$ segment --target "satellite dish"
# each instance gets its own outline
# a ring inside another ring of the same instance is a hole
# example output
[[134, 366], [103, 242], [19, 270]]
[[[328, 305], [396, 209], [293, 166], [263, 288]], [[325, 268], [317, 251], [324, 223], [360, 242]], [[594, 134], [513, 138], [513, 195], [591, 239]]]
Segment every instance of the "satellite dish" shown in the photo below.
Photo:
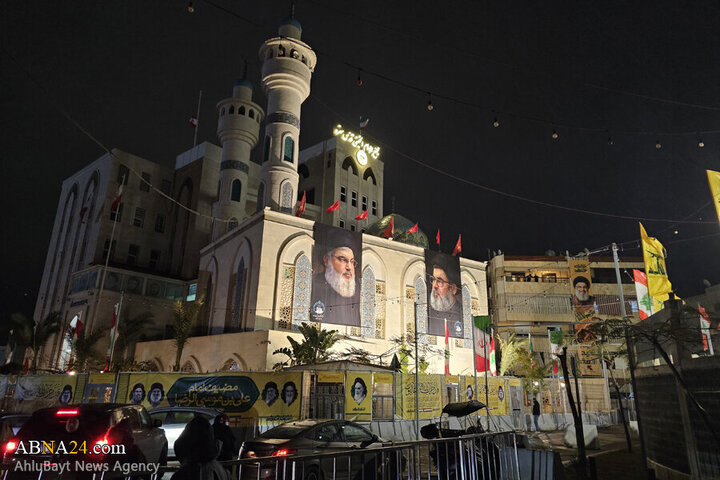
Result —
[[712, 286], [710, 281], [706, 279], [703, 279], [703, 284], [705, 288], [710, 288]]
[[550, 249], [549, 249], [545, 251], [545, 255], [548, 256], [556, 256], [556, 252], [554, 250]]

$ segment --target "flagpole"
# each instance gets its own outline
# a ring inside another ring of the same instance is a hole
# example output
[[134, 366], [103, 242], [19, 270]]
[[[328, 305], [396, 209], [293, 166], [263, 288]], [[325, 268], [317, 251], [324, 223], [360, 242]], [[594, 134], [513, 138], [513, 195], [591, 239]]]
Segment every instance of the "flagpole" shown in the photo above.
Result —
[[[107, 271], [110, 257], [113, 252], [113, 243], [116, 227], [119, 222], [117, 216], [120, 209], [120, 204], [118, 204], [115, 210], [115, 215], [113, 222], [109, 244], [104, 266], [98, 294], [95, 300], [95, 304], [92, 318], [92, 322], [88, 322], [88, 326], [89, 332], [93, 330], [89, 327], [93, 326], [97, 318], [97, 314], [102, 294], [103, 294]], [[125, 182], [126, 175], [123, 175], [121, 182], [121, 189]], [[111, 205], [111, 217], [112, 215], [112, 203]]]
[[477, 346], [475, 335], [475, 317], [473, 317], [472, 339], [473, 345], [473, 355], [475, 358], [474, 374], [475, 390], [475, 398], [478, 399], [478, 393], [477, 362], [477, 352], [475, 351]]
[[71, 350], [66, 371], [70, 371], [74, 363], [75, 345], [77, 337], [77, 326], [81, 321], [82, 311], [79, 311], [77, 315], [77, 320], [75, 326], [75, 330], [72, 335]]
[[416, 299], [415, 303], [414, 328], [415, 358], [415, 391], [416, 413], [416, 440], [420, 440], [420, 435], [419, 416], [420, 412], [419, 403], [419, 372], [418, 349], [418, 303]]
[[488, 372], [489, 362], [487, 358], [487, 334], [485, 333], [485, 329], [483, 329], [483, 334], [484, 336], [483, 341], [483, 345], [484, 359], [483, 357], [485, 372], [485, 387], [486, 407], [487, 427], [487, 431], [491, 430], [490, 429], [490, 416], [489, 399], [488, 376]]
[[123, 301], [124, 291], [121, 291], [118, 307], [116, 314], [115, 323], [115, 329], [114, 333], [111, 327], [111, 346], [110, 353], [109, 368], [112, 369], [112, 363], [115, 345], [115, 341], [117, 337], [117, 333], [119, 329], [120, 315], [121, 310]]
[[197, 133], [199, 128], [200, 112], [202, 94], [202, 90], [200, 90], [199, 93], [198, 103], [197, 107], [196, 118], [197, 124], [194, 129], [194, 133], [193, 148], [196, 146], [197, 140]]

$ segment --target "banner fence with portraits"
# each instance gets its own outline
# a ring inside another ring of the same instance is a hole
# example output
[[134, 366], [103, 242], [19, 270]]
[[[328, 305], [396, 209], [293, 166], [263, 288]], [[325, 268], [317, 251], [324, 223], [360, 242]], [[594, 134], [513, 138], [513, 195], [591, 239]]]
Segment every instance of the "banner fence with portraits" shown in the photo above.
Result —
[[310, 320], [314, 322], [353, 326], [358, 327], [361, 323], [361, 309], [360, 300], [362, 273], [362, 234], [316, 222], [314, 226], [314, 242], [312, 257], [312, 269], [313, 273], [310, 306]]

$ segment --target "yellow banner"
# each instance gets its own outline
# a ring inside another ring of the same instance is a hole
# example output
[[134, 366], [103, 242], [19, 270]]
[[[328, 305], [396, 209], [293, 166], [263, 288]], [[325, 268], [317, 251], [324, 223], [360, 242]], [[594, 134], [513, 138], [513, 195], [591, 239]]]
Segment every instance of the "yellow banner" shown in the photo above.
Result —
[[443, 375], [419, 375], [419, 408], [415, 408], [415, 375], [404, 374], [402, 382], [402, 417], [408, 419], [413, 419], [419, 410], [419, 417], [427, 419], [440, 416], [442, 408], [442, 392], [444, 385]]
[[588, 347], [577, 347], [579, 374], [584, 377], [591, 376], [602, 376], [602, 368], [600, 360], [597, 356], [592, 355]]
[[639, 224], [643, 251], [643, 255], [649, 295], [658, 301], [663, 302], [669, 298], [669, 294], [673, 289], [668, 277], [665, 260], [665, 250], [661, 242], [654, 238], [648, 236], [642, 224]]
[[180, 373], [134, 373], [129, 375], [129, 380], [127, 398], [117, 400], [142, 405], [149, 409], [166, 406], [186, 406], [215, 408], [231, 416], [247, 418], [262, 417], [271, 417], [278, 420], [289, 420], [299, 418], [301, 399], [302, 373], [227, 373], [208, 375], [191, 375]]
[[24, 412], [30, 412], [42, 408], [82, 402], [83, 391], [76, 394], [75, 389], [78, 377], [69, 375], [22, 375], [17, 377], [17, 380], [13, 399], [19, 402], [18, 407]]
[[[485, 378], [478, 378], [478, 383], [477, 387], [478, 394], [476, 399], [485, 405], [487, 400], [491, 415], [505, 415], [509, 414], [509, 391], [504, 379], [495, 377], [488, 377], [488, 393], [486, 398], [485, 387]], [[485, 413], [483, 411], [478, 413]]]
[[372, 373], [367, 373], [351, 372], [347, 376], [345, 392], [345, 415], [347, 419], [358, 421], [370, 421], [372, 412], [372, 395], [368, 388], [372, 383]]
[[389, 373], [375, 373], [373, 377], [374, 379], [375, 384], [392, 384], [393, 382], [393, 374]]
[[713, 171], [711, 170], [707, 170], [708, 181], [713, 201], [719, 221], [720, 221], [720, 172]]
[[318, 383], [345, 383], [345, 372], [339, 372], [319, 371], [318, 374]]
[[458, 384], [459, 382], [459, 376], [457, 375], [445, 375], [445, 383], [448, 384]]

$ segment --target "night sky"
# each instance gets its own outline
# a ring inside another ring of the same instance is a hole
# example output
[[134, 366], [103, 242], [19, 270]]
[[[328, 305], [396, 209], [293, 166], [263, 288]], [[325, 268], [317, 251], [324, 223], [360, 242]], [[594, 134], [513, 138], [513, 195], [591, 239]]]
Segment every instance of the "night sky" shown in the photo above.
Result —
[[[720, 235], [704, 170], [720, 170], [720, 5], [717, 1], [483, 2], [298, 0], [295, 15], [303, 26], [303, 39], [319, 54], [310, 96], [302, 108], [301, 149], [329, 137], [335, 123], [356, 129], [360, 115], [371, 118], [364, 136], [380, 147], [385, 166], [385, 214], [394, 211], [418, 222], [431, 239], [440, 227], [443, 251], [450, 251], [461, 232], [464, 256], [485, 261], [492, 249], [518, 255], [538, 255], [551, 248], [561, 255], [626, 242], [621, 256], [639, 256], [637, 221], [616, 216], [674, 219], [707, 223], [643, 222], [649, 234], [657, 237], [667, 246], [669, 277], [681, 297], [703, 292], [703, 279], [720, 283]], [[116, 148], [170, 166], [177, 155], [192, 146], [193, 132], [187, 120], [195, 113], [199, 90], [203, 91], [198, 140], [217, 143], [215, 103], [229, 96], [246, 60], [255, 91], [254, 100], [264, 108], [267, 104], [259, 86], [258, 48], [289, 12], [289, 1], [194, 0], [195, 13], [188, 13], [185, 1], [56, 1], [11, 0], [4, 2], [0, 16], [0, 90], [3, 190], [1, 317], [18, 310], [32, 314], [63, 180], [105, 152], [68, 119], [67, 115], [108, 148]], [[605, 216], [567, 211], [516, 198], [609, 214]], [[362, 68], [363, 86], [357, 86], [358, 68]], [[427, 111], [430, 91], [434, 110]], [[516, 197], [492, 193], [487, 187]]]

